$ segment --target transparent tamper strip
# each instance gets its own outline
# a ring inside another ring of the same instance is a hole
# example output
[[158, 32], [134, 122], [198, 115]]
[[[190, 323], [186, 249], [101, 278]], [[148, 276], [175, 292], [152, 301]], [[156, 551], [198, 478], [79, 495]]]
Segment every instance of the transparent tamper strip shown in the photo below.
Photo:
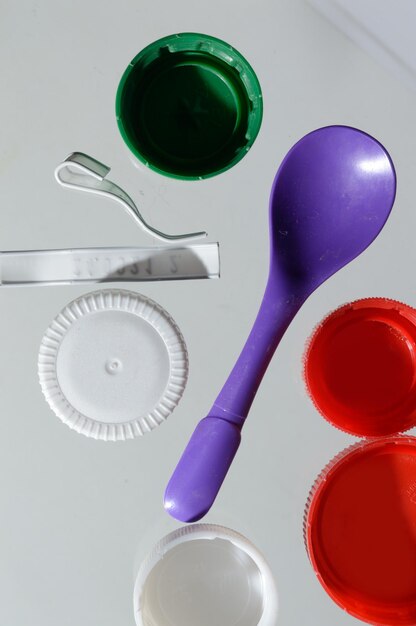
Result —
[[167, 242], [183, 242], [192, 239], [207, 237], [206, 231], [201, 231], [177, 235], [167, 234], [149, 225], [144, 219], [131, 197], [120, 187], [106, 178], [110, 168], [92, 157], [80, 152], [74, 152], [55, 168], [55, 179], [62, 186], [68, 188], [91, 193], [109, 198], [118, 202], [144, 231], [158, 239]]
[[219, 278], [219, 246], [217, 242], [197, 245], [168, 246], [147, 248], [138, 247], [80, 248], [53, 250], [15, 251], [0, 252], [0, 286], [73, 284], [82, 283], [135, 282], [212, 278]]

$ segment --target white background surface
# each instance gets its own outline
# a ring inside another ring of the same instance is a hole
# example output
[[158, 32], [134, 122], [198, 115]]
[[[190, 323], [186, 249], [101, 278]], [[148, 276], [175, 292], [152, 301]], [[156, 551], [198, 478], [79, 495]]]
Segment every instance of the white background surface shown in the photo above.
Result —
[[[276, 169], [290, 146], [309, 130], [333, 123], [350, 124], [373, 134], [389, 149], [396, 165], [399, 185], [395, 208], [385, 230], [369, 250], [312, 295], [286, 334], [265, 378], [243, 432], [243, 443], [208, 521], [228, 525], [248, 536], [268, 558], [280, 589], [280, 626], [341, 626], [357, 623], [328, 599], [309, 566], [302, 539], [302, 516], [309, 488], [324, 464], [354, 439], [333, 429], [315, 412], [302, 386], [301, 363], [304, 344], [314, 326], [332, 309], [350, 300], [368, 296], [388, 296], [416, 305], [414, 285], [416, 214], [414, 209], [416, 130], [414, 93], [352, 43], [303, 0], [213, 0], [207, 4], [184, 0], [57, 2], [2, 2], [0, 24], [1, 71], [0, 178], [0, 249], [150, 244], [148, 239], [113, 202], [59, 188], [53, 177], [53, 168], [74, 149], [86, 152], [112, 167], [111, 177], [131, 194], [150, 223], [168, 232], [208, 229], [210, 240], [221, 241], [222, 275], [220, 280], [138, 285], [137, 290], [155, 299], [173, 315], [188, 343], [191, 373], [184, 398], [167, 423], [143, 439], [115, 444], [92, 441], [69, 430], [50, 411], [41, 394], [36, 371], [38, 347], [46, 327], [64, 305], [89, 289], [81, 287], [0, 289], [1, 340], [0, 379], [0, 626], [133, 626], [132, 595], [135, 568], [141, 556], [165, 533], [178, 526], [163, 513], [162, 497], [165, 484], [195, 424], [207, 412], [241, 348], [256, 313], [266, 279], [268, 259], [267, 209], [269, 192]], [[227, 40], [253, 64], [264, 91], [264, 121], [258, 138], [248, 156], [230, 171], [202, 183], [174, 181], [133, 166], [117, 130], [113, 106], [117, 84], [132, 56], [158, 37], [181, 31], [204, 32]]]
[[312, 4], [322, 11], [324, 15], [373, 56], [401, 78], [408, 85], [416, 90], [416, 47], [414, 41], [414, 32], [416, 21], [416, 5], [414, 0], [397, 0], [391, 1], [381, 0], [309, 0]]

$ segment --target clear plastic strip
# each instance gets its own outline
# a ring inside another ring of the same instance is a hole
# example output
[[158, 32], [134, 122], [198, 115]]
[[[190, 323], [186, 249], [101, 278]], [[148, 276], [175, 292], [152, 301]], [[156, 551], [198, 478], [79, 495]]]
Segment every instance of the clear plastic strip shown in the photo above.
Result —
[[198, 245], [169, 246], [149, 248], [125, 247], [117, 248], [92, 248], [28, 251], [0, 252], [0, 285], [5, 286], [32, 285], [45, 285], [89, 283], [135, 282], [214, 278], [218, 278], [220, 273], [219, 260], [219, 247], [218, 242]]

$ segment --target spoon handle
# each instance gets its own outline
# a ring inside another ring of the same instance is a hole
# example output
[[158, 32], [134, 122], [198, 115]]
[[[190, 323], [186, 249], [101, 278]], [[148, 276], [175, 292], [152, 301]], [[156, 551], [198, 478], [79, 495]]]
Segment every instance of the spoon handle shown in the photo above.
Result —
[[167, 486], [164, 499], [165, 509], [175, 518], [184, 522], [192, 522], [202, 518], [212, 506], [240, 444], [241, 430], [258, 388], [274, 352], [291, 321], [309, 294], [298, 294], [299, 290], [290, 285], [284, 276], [277, 277], [273, 272], [269, 279], [260, 309], [251, 332], [241, 353], [233, 369], [207, 417], [199, 422]]
[[276, 277], [275, 271], [269, 279], [259, 311], [249, 336], [228, 378], [209, 412], [209, 416], [216, 416], [242, 426], [244, 422], [265, 373], [276, 349], [289, 325], [307, 297], [303, 294], [298, 294], [299, 290], [283, 276]]

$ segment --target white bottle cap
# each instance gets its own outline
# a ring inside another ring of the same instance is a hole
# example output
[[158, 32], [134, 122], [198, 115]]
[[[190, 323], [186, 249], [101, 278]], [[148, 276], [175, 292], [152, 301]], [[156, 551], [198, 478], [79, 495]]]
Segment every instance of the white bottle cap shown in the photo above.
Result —
[[178, 529], [160, 540], [139, 568], [134, 589], [134, 613], [137, 626], [248, 626], [276, 626], [278, 613], [277, 589], [269, 566], [259, 550], [247, 538], [232, 530], [221, 526], [205, 524], [195, 524]]
[[188, 360], [186, 347], [182, 334], [168, 313], [152, 300], [134, 292], [109, 289], [90, 293], [75, 300], [66, 306], [50, 325], [41, 342], [38, 363], [39, 380], [47, 402], [58, 417], [71, 428], [87, 436], [108, 441], [130, 439], [150, 431], [165, 420], [173, 410], [182, 396], [188, 376]]

